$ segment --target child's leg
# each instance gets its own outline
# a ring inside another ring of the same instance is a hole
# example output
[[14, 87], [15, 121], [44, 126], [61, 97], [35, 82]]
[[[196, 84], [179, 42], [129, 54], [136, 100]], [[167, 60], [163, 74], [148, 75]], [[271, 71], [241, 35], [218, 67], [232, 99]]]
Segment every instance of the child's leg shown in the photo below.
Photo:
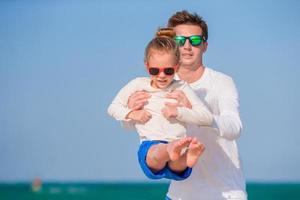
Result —
[[168, 161], [176, 160], [179, 159], [182, 149], [186, 147], [190, 142], [192, 138], [182, 138], [184, 139], [177, 140], [166, 144], [162, 143], [151, 146], [149, 150], [146, 158], [146, 162], [147, 164], [154, 172], [159, 171], [165, 167]]
[[191, 142], [188, 149], [186, 156], [186, 165], [191, 168], [196, 164], [200, 156], [204, 151], [205, 150], [205, 146], [201, 143], [198, 141], [196, 137], [194, 137]]
[[169, 159], [169, 157], [168, 153], [166, 149], [168, 144], [163, 143], [159, 143], [159, 144], [152, 145], [149, 149], [146, 158], [146, 162], [149, 167], [150, 168], [155, 172], [159, 171], [164, 168], [166, 163]]

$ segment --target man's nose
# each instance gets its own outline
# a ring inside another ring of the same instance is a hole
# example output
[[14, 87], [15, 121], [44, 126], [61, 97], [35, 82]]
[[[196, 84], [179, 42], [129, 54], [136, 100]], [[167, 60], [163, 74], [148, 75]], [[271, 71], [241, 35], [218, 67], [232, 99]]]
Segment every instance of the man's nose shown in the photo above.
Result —
[[191, 49], [191, 46], [193, 45], [191, 45], [189, 40], [187, 39], [185, 42], [184, 46], [182, 46], [186, 49]]

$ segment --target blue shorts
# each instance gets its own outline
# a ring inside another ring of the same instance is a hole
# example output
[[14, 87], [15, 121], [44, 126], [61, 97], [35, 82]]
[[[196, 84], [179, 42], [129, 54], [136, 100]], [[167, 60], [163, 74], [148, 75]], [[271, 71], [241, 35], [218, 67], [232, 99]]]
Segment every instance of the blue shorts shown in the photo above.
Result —
[[148, 178], [153, 179], [160, 179], [164, 178], [174, 180], [180, 181], [178, 180], [183, 180], [189, 177], [192, 171], [192, 168], [187, 167], [183, 172], [177, 173], [171, 170], [167, 164], [162, 170], [161, 170], [157, 172], [153, 172], [148, 166], [146, 162], [146, 158], [149, 148], [153, 145], [161, 143], [169, 143], [165, 141], [154, 140], [156, 141], [143, 141], [140, 145], [138, 152], [138, 160], [141, 167], [144, 173]]

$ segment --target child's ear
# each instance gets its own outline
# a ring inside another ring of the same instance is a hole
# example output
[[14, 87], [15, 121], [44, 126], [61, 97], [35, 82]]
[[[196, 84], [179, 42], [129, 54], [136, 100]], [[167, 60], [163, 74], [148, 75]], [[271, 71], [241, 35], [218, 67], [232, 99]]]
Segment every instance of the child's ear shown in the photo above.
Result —
[[146, 71], [148, 71], [148, 63], [145, 61], [144, 63]]

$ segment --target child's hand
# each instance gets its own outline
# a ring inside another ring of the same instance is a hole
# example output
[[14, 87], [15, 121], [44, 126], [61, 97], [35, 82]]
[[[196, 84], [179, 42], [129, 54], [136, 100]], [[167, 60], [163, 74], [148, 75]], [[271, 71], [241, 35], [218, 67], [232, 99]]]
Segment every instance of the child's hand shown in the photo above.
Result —
[[169, 103], [166, 103], [164, 108], [161, 111], [165, 118], [167, 119], [172, 118], [176, 118], [178, 114], [177, 109], [177, 105], [173, 105]]
[[144, 110], [134, 110], [132, 111], [128, 114], [126, 118], [129, 119], [136, 121], [136, 122], [144, 124], [145, 123], [151, 119], [152, 115], [148, 112]]

